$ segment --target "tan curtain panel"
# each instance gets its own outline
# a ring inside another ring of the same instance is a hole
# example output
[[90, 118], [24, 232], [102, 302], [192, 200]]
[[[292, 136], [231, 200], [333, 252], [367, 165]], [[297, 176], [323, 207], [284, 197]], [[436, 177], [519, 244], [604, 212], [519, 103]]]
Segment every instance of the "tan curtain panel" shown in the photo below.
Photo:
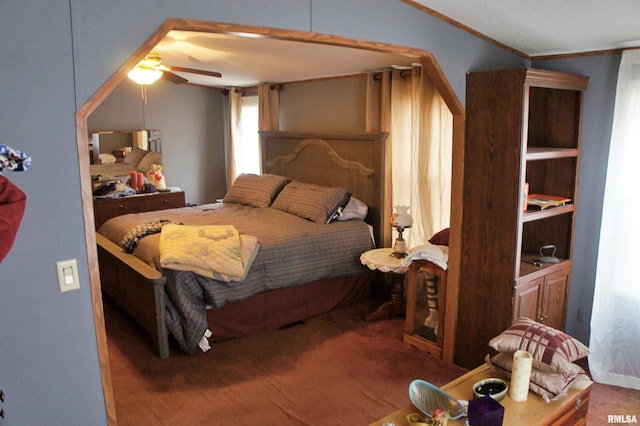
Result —
[[279, 131], [279, 86], [269, 83], [261, 83], [258, 85], [259, 109], [259, 131]]
[[[368, 132], [381, 132], [389, 134], [385, 146], [385, 157], [384, 184], [385, 199], [389, 199], [392, 193], [391, 140], [390, 130], [391, 116], [391, 70], [380, 71], [367, 73], [365, 124], [365, 130]], [[384, 228], [381, 233], [382, 237], [382, 241], [376, 243], [386, 247], [390, 246], [392, 237], [391, 232], [390, 219], [392, 212], [392, 206], [386, 202], [381, 213], [384, 220]]]

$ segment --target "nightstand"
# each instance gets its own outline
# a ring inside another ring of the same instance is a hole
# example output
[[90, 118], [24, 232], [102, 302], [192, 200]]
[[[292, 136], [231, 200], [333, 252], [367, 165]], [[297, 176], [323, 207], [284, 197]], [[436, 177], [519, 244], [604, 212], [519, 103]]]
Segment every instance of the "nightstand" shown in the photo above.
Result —
[[382, 305], [375, 311], [365, 316], [365, 320], [369, 321], [392, 318], [396, 316], [404, 314], [404, 274], [408, 271], [408, 266], [401, 265], [403, 260], [391, 255], [394, 249], [388, 248], [381, 248], [367, 251], [362, 254], [360, 258], [362, 264], [367, 266], [370, 270], [375, 270], [392, 275], [393, 285], [390, 300]]

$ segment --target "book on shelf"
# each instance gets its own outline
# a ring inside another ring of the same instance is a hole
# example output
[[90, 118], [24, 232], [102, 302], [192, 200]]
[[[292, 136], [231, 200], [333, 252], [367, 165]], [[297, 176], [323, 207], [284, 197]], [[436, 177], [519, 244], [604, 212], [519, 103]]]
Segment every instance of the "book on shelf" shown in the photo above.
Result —
[[564, 205], [567, 203], [571, 202], [571, 199], [569, 198], [558, 196], [543, 194], [529, 194], [527, 197], [527, 204], [529, 208], [543, 210], [551, 207], [555, 207]]

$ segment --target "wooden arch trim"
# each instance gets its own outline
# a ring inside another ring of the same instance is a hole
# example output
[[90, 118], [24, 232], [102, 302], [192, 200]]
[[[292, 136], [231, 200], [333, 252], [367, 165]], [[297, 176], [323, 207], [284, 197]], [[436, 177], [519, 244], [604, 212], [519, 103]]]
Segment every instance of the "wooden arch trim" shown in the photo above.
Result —
[[[459, 232], [462, 210], [462, 173], [464, 130], [464, 109], [432, 54], [428, 51], [390, 44], [350, 39], [332, 35], [301, 31], [173, 18], [168, 18], [96, 92], [90, 99], [79, 108], [76, 114], [76, 133], [79, 157], [79, 163], [89, 274], [101, 376], [108, 424], [116, 425], [117, 421], [110, 368], [98, 263], [89, 166], [89, 153], [85, 145], [88, 132], [87, 118], [115, 89], [126, 78], [126, 74], [172, 30], [194, 31], [233, 34], [240, 36], [247, 34], [286, 40], [322, 44], [398, 54], [413, 58], [421, 63], [453, 114], [453, 159], [452, 182], [452, 210], [449, 261], [449, 283], [447, 291], [447, 312], [457, 313], [457, 296], [461, 238]], [[455, 335], [455, 326], [446, 329], [447, 337], [452, 343]], [[448, 359], [453, 356], [453, 347], [443, 349], [443, 359]]]

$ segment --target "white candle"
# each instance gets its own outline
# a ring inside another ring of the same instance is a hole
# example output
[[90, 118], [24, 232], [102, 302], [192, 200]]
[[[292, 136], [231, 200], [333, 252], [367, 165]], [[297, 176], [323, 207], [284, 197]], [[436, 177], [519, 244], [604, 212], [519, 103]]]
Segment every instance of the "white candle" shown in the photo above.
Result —
[[519, 402], [523, 402], [527, 400], [532, 366], [532, 355], [528, 352], [523, 350], [519, 350], [514, 353], [513, 358], [510, 392], [510, 396], [513, 401]]

